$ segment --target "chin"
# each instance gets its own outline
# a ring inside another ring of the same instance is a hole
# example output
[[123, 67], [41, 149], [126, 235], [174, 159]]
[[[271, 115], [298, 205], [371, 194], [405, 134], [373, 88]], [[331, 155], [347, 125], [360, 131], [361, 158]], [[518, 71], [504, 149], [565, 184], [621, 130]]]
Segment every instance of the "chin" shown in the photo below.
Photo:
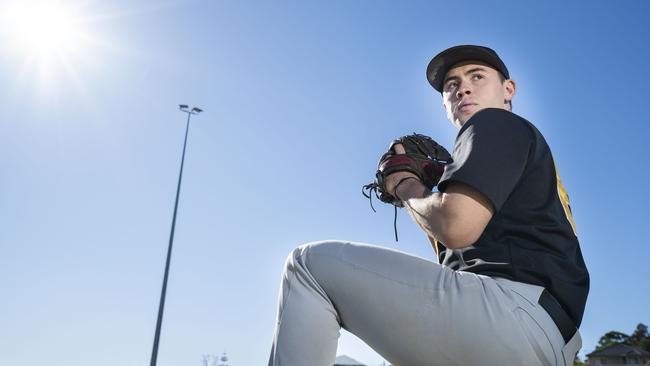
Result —
[[475, 115], [480, 109], [476, 109], [476, 110], [458, 116], [456, 120], [461, 124], [461, 127], [463, 125]]
[[456, 124], [460, 125], [461, 126], [465, 124], [473, 115], [475, 113], [470, 113], [472, 114], [466, 114], [458, 116], [455, 119]]

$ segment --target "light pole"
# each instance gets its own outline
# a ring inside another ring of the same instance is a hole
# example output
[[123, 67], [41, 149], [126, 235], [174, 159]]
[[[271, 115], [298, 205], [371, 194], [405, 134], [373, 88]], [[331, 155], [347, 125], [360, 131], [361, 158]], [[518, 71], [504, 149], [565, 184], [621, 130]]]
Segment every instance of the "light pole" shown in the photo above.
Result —
[[187, 140], [191, 115], [199, 114], [203, 111], [200, 108], [194, 107], [190, 110], [187, 105], [182, 104], [178, 106], [182, 112], [187, 113], [187, 118], [186, 129], [179, 175], [174, 209], [170, 235], [165, 269], [163, 282], [159, 306], [157, 321], [150, 366], [155, 366], [157, 361], [158, 348], [165, 301], [167, 284], [172, 250], [177, 212], [178, 206], [180, 189], [181, 185], [183, 169]]

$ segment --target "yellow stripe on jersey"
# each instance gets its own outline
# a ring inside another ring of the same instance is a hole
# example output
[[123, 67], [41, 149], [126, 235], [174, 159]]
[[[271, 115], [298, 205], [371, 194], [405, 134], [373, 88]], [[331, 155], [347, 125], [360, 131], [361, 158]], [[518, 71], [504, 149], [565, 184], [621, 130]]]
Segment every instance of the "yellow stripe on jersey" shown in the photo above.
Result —
[[561, 181], [557, 167], [554, 163], [556, 174], [557, 189], [558, 195], [564, 209], [565, 214], [572, 227], [575, 236], [577, 236], [577, 232], [575, 223], [573, 218], [570, 204], [569, 197]]

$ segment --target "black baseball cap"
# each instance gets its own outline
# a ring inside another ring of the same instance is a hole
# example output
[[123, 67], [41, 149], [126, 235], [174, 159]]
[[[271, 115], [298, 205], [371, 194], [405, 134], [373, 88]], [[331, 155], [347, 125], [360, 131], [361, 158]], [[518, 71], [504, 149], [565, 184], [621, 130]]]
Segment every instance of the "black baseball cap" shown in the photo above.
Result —
[[449, 48], [441, 52], [432, 59], [428, 65], [426, 73], [429, 83], [438, 91], [442, 93], [443, 89], [443, 83], [446, 73], [456, 64], [463, 61], [472, 60], [477, 60], [485, 62], [501, 73], [507, 79], [509, 79], [509, 73], [506, 66], [494, 50], [487, 47], [472, 45], [461, 45]]

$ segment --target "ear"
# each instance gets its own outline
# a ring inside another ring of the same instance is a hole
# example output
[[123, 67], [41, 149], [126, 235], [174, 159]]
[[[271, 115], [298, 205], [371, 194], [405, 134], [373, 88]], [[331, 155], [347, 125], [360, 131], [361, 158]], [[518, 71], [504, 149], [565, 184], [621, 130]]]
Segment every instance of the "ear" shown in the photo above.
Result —
[[504, 103], [507, 103], [506, 104], [511, 101], [516, 93], [516, 83], [513, 79], [509, 79], [504, 82], [503, 87], [504, 85]]

